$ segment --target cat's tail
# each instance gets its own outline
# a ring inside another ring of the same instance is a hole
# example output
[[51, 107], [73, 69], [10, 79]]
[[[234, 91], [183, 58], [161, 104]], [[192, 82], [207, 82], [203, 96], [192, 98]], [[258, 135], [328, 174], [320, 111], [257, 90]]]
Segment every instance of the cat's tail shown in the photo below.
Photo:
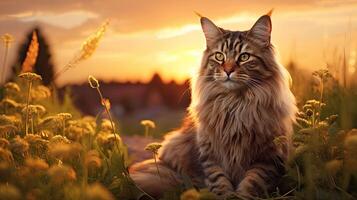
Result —
[[163, 193], [171, 190], [181, 185], [182, 181], [177, 173], [166, 166], [160, 161], [156, 162], [152, 159], [150, 160], [146, 160], [142, 162], [137, 163], [130, 167], [129, 172], [131, 177], [137, 185], [139, 187], [143, 190], [150, 195], [154, 197], [162, 197]]

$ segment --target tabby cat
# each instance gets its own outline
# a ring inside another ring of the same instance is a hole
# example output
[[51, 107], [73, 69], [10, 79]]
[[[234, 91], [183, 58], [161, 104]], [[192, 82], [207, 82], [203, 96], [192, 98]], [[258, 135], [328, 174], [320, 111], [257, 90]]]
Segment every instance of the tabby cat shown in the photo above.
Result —
[[[130, 170], [131, 176], [138, 186], [151, 195], [158, 197], [165, 192], [180, 185], [188, 178], [198, 187], [206, 187], [218, 196], [222, 198], [235, 194], [249, 198], [249, 197], [262, 195], [275, 188], [276, 183], [284, 173], [284, 163], [288, 157], [290, 136], [296, 110], [295, 99], [289, 88], [289, 77], [287, 72], [278, 62], [275, 56], [273, 47], [270, 41], [272, 27], [269, 13], [259, 18], [249, 31], [232, 31], [217, 27], [209, 18], [201, 17], [201, 24], [206, 40], [207, 47], [204, 53], [201, 67], [198, 74], [192, 81], [192, 100], [187, 117], [182, 128], [167, 135], [159, 153], [158, 174], [154, 161], [149, 160], [133, 165]], [[273, 142], [276, 137], [285, 138], [283, 143], [279, 145]]]

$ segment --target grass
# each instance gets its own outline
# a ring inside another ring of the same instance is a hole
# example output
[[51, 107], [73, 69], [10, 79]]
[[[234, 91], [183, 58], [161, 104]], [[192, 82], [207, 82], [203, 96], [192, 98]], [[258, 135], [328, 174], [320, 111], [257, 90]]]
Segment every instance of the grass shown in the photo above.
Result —
[[[71, 113], [70, 101], [62, 104], [53, 100], [50, 90], [31, 78], [39, 76], [32, 73], [24, 73], [16, 81], [5, 84], [3, 89], [4, 93], [0, 105], [0, 199], [125, 199], [150, 198], [131, 180], [127, 170], [129, 164], [125, 145], [121, 142], [119, 133], [112, 120], [103, 118], [103, 113], [99, 113], [96, 117], [86, 116], [80, 117], [75, 110]], [[327, 76], [328, 71], [320, 71], [318, 76], [321, 80], [318, 95], [319, 99], [306, 101], [298, 113], [297, 124], [293, 140], [295, 148], [287, 165], [287, 174], [282, 180], [279, 189], [261, 199], [355, 199], [357, 195], [357, 130], [344, 131], [338, 129], [338, 116], [334, 114], [326, 116], [325, 110], [328, 106], [325, 92], [329, 90], [326, 83], [332, 78]], [[203, 189], [197, 191], [188, 182], [180, 190], [168, 192], [163, 199], [209, 199], [215, 199], [214, 195]], [[105, 108], [105, 114], [110, 115], [110, 102], [102, 97], [101, 103]], [[157, 150], [160, 146], [154, 144], [146, 148], [154, 153], [152, 157], [156, 158]], [[154, 128], [154, 123], [150, 121], [142, 121], [144, 127]], [[98, 89], [99, 85], [91, 78], [93, 88]], [[285, 138], [277, 138], [274, 142], [278, 145]], [[33, 86], [29, 91], [29, 78]]]

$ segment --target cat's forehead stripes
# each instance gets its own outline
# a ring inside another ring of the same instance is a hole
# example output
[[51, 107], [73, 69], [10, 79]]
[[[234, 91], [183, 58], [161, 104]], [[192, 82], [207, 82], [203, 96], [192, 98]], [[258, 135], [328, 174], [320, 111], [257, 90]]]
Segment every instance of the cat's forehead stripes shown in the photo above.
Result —
[[253, 50], [249, 48], [249, 47], [248, 43], [243, 40], [241, 36], [242, 33], [240, 32], [229, 32], [231, 33], [227, 33], [218, 43], [216, 51], [217, 50], [227, 53], [228, 52], [233, 52], [234, 54], [238, 54], [242, 52], [246, 52], [251, 53]]

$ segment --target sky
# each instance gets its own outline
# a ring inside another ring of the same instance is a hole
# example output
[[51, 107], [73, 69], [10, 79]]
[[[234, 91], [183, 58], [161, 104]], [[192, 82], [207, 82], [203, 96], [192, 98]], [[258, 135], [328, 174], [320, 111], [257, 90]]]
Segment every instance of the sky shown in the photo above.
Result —
[[[86, 1], [72, 0], [17, 0], [1, 0], [0, 5], [0, 34], [10, 33], [16, 37], [10, 49], [8, 67], [14, 62], [18, 47], [24, 40], [25, 34], [38, 24], [42, 29], [50, 45], [54, 63], [57, 71], [66, 65], [80, 48], [87, 37], [97, 30], [102, 23], [109, 19], [110, 24], [93, 56], [60, 76], [57, 81], [61, 85], [68, 83], [79, 83], [85, 81], [89, 75], [108, 81], [116, 80], [121, 81], [149, 81], [155, 71], [159, 73], [165, 81], [174, 80], [180, 83], [193, 75], [200, 65], [202, 54], [205, 48], [205, 41], [196, 12], [211, 19], [217, 25], [226, 29], [235, 30], [248, 30], [260, 16], [273, 9], [272, 20], [273, 25], [272, 36], [272, 42], [275, 46], [282, 64], [286, 64], [292, 59], [302, 68], [308, 70], [324, 68], [328, 62], [332, 62], [345, 50], [348, 57], [349, 71], [354, 72], [356, 66], [357, 0], [257, 0], [192, 0], [188, 1], [180, 0], [90, 0]], [[3, 47], [1, 43], [0, 59], [3, 59]]]

